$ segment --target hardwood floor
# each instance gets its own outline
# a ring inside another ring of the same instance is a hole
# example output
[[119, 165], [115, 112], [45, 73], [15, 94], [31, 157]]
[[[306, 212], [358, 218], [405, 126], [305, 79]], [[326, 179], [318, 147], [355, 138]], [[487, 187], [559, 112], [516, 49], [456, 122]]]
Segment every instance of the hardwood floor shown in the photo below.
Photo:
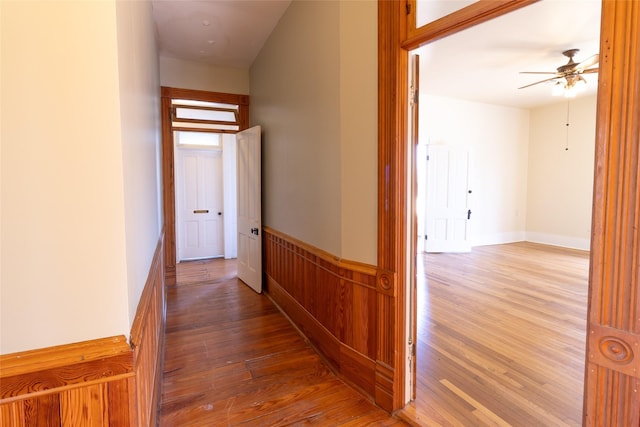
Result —
[[[581, 426], [588, 269], [588, 252], [523, 243], [477, 247], [469, 254], [428, 254], [421, 257], [418, 287], [418, 381], [417, 399], [397, 414], [411, 424], [425, 426]], [[266, 296], [257, 295], [236, 280], [234, 262], [214, 260], [178, 264], [178, 285], [168, 288], [166, 344], [160, 426], [277, 425], [383, 426], [400, 424], [333, 375]]]
[[514, 244], [476, 247], [468, 254], [426, 254], [419, 266], [418, 297], [417, 399], [400, 412], [400, 416], [418, 425], [437, 426], [581, 426], [589, 253], [523, 242]]
[[405, 423], [388, 415], [334, 375], [266, 296], [256, 294], [235, 277], [235, 262], [220, 260], [180, 263], [177, 267], [178, 285], [169, 287], [167, 295], [167, 315], [160, 426], [276, 426], [312, 424], [326, 426], [397, 426]]

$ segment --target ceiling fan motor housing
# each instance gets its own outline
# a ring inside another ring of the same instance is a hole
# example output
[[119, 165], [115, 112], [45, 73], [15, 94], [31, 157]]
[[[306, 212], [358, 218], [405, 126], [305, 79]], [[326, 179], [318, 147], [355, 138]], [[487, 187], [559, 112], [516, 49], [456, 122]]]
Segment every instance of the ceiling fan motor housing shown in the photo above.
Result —
[[570, 60], [566, 64], [561, 66], [557, 68], [557, 72], [560, 73], [564, 73], [573, 70], [577, 64], [574, 62], [573, 58], [577, 53], [581, 49], [570, 49], [563, 52], [563, 55], [567, 56]]

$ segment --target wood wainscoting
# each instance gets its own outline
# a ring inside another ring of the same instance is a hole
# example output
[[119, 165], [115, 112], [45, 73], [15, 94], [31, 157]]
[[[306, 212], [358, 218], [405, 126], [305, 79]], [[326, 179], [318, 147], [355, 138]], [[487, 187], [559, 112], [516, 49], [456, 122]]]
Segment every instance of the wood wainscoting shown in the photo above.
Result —
[[147, 281], [140, 300], [132, 327], [130, 345], [123, 335], [10, 354], [0, 356], [0, 427], [49, 426], [100, 426], [123, 427], [137, 426], [144, 427], [156, 425], [160, 386], [161, 362], [165, 315], [163, 249], [163, 237], [161, 237], [155, 252]]
[[0, 425], [9, 427], [38, 426], [130, 426], [135, 418], [135, 411], [131, 402], [135, 385], [133, 362], [133, 352], [123, 335], [107, 338], [4, 355], [0, 357]]
[[265, 291], [326, 359], [339, 375], [367, 395], [373, 398], [375, 394], [376, 364], [376, 267], [343, 260], [265, 226], [264, 231], [265, 250], [264, 255], [264, 266], [267, 282]]
[[164, 233], [163, 233], [156, 248], [146, 283], [138, 305], [131, 331], [130, 342], [134, 352], [134, 364], [136, 383], [136, 404], [138, 419], [138, 426], [155, 426], [157, 422], [157, 417], [160, 401], [164, 333], [166, 314], [166, 303], [164, 281]]

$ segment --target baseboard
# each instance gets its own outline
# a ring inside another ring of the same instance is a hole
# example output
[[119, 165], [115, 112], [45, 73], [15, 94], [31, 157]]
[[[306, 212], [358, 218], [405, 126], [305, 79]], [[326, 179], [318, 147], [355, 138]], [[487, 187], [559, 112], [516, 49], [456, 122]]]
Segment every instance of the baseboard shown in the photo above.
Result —
[[477, 235], [473, 237], [472, 246], [483, 246], [501, 244], [512, 243], [526, 240], [526, 232], [522, 231], [517, 231], [513, 232], [506, 232], [487, 234]]
[[375, 373], [376, 365], [375, 361], [343, 344], [316, 320], [275, 282], [270, 278], [267, 285], [269, 289], [268, 295], [281, 312], [285, 315], [301, 334], [329, 365], [334, 372], [345, 381], [373, 400], [375, 388]]
[[375, 395], [376, 361], [376, 324], [375, 320], [376, 300], [376, 271], [375, 267], [343, 260], [270, 229], [266, 228], [264, 233], [265, 239], [265, 262], [266, 282], [265, 291], [330, 365], [338, 375], [368, 396], [373, 399]]
[[590, 238], [581, 238], [569, 236], [546, 233], [530, 232], [512, 232], [510, 233], [498, 233], [476, 237], [472, 243], [473, 246], [482, 246], [512, 243], [522, 241], [526, 241], [548, 245], [590, 251]]
[[526, 232], [526, 241], [554, 246], [558, 246], [568, 248], [589, 251], [590, 249], [590, 238], [580, 238], [576, 237], [534, 232]]

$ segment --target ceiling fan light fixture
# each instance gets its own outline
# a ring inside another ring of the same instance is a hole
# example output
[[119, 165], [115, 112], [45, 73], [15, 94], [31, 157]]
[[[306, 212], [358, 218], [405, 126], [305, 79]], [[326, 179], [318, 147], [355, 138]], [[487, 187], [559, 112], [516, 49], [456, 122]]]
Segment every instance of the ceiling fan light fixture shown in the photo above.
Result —
[[568, 78], [565, 87], [565, 91], [564, 95], [568, 98], [572, 98], [576, 96], [580, 92], [584, 90], [586, 86], [586, 81], [581, 75], [572, 76], [572, 78]]
[[584, 61], [577, 63], [572, 59], [579, 49], [570, 49], [563, 52], [563, 55], [569, 58], [567, 63], [558, 67], [555, 72], [541, 71], [525, 71], [520, 73], [531, 74], [550, 74], [554, 76], [517, 88], [522, 89], [543, 83], [554, 83], [551, 91], [553, 96], [563, 96], [567, 98], [571, 98], [575, 97], [577, 93], [585, 89], [587, 81], [582, 76], [583, 73], [588, 74], [598, 73], [598, 68], [588, 68], [598, 63], [600, 55], [596, 54]]
[[586, 80], [582, 76], [578, 75], [571, 76], [566, 76], [564, 81], [558, 81], [553, 85], [552, 92], [552, 96], [563, 96], [567, 98], [574, 98], [577, 94], [585, 89], [586, 85]]

